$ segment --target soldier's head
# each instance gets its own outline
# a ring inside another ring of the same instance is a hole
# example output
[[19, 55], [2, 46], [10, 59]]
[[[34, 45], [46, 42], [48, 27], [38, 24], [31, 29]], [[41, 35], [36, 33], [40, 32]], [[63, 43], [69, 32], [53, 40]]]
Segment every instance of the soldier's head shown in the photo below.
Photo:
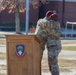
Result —
[[46, 18], [50, 20], [51, 18], [52, 13], [53, 15], [53, 11], [49, 11], [51, 10], [47, 11], [45, 17], [46, 15]]
[[58, 21], [58, 15], [55, 13], [54, 12], [51, 16], [51, 19], [57, 21]]

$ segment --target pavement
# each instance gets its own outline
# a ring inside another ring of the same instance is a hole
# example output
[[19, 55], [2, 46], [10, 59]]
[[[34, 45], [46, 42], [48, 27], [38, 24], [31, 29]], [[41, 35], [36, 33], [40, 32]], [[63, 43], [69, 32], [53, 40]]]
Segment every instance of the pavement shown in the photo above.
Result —
[[2, 53], [6, 53], [6, 45], [0, 45], [0, 52]]
[[[76, 75], [76, 74], [75, 70], [74, 72], [64, 73], [60, 73], [60, 75]], [[42, 72], [42, 75], [51, 75], [49, 71], [48, 73], [46, 72]]]
[[[67, 51], [69, 50], [65, 51], [67, 50], [62, 50], [59, 55], [59, 58], [63, 59], [76, 60], [76, 51]], [[0, 45], [0, 52], [2, 53], [6, 53], [6, 45]], [[47, 57], [47, 53], [48, 53], [47, 49], [45, 49], [43, 56], [45, 59]], [[74, 46], [76, 45], [75, 43]], [[69, 47], [69, 44], [68, 45]]]
[[[59, 55], [59, 59], [65, 59], [72, 60], [76, 60], [76, 51], [67, 51], [69, 50], [65, 51], [67, 50], [62, 50]], [[47, 52], [49, 51], [45, 50], [43, 56], [45, 59], [47, 56]]]

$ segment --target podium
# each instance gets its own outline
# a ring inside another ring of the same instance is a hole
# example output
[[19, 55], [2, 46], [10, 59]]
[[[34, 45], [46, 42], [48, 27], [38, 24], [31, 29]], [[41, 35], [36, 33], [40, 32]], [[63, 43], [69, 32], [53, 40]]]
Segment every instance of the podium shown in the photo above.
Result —
[[41, 75], [41, 53], [40, 44], [40, 40], [34, 35], [6, 35], [6, 40], [7, 54], [7, 75]]

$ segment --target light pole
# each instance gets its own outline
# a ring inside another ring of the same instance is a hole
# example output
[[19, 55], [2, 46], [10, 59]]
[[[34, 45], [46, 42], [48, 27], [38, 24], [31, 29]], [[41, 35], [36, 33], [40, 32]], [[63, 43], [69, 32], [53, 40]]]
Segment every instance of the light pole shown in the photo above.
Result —
[[62, 9], [62, 25], [64, 25], [64, 21], [65, 15], [65, 0], [63, 0]]
[[30, 0], [26, 0], [26, 19], [25, 23], [26, 21], [26, 27], [25, 25], [26, 29], [25, 27], [26, 31], [26, 36], [28, 34], [29, 24], [29, 8]]

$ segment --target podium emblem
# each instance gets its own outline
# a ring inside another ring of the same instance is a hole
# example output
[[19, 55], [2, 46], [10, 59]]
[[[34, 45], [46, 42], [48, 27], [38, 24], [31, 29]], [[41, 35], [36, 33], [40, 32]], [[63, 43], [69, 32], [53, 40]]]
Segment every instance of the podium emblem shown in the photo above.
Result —
[[25, 48], [24, 44], [17, 44], [16, 47], [16, 55], [19, 57], [23, 57], [25, 54]]

